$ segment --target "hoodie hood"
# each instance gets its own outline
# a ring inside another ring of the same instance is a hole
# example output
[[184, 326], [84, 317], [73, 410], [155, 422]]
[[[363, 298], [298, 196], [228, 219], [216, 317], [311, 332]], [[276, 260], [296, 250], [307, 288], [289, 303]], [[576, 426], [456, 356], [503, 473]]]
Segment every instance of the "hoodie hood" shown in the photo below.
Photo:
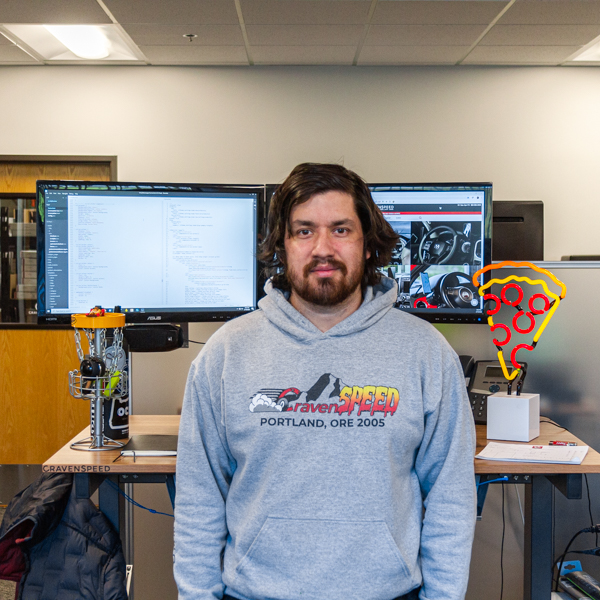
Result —
[[268, 320], [276, 327], [301, 341], [310, 341], [318, 339], [338, 337], [354, 334], [375, 324], [392, 308], [397, 296], [397, 283], [393, 279], [382, 276], [380, 282], [375, 286], [368, 286], [364, 292], [362, 304], [356, 311], [327, 331], [323, 333], [311, 322], [294, 308], [289, 301], [289, 294], [273, 286], [271, 278], [266, 282], [265, 287], [266, 296], [259, 301], [258, 305]]

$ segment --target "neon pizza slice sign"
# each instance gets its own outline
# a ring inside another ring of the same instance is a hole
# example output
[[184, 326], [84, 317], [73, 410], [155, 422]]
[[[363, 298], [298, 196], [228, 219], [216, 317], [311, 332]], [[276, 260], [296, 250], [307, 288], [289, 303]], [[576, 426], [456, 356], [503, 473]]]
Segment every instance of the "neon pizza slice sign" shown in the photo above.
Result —
[[[521, 349], [532, 351], [536, 346], [543, 332], [566, 294], [566, 285], [547, 270], [528, 262], [505, 261], [500, 263], [487, 266], [477, 271], [473, 276], [473, 284], [486, 302], [495, 302], [494, 306], [487, 309], [488, 323], [492, 333], [497, 333], [493, 341], [498, 349], [498, 358], [505, 378], [510, 381], [516, 378], [522, 370], [522, 366], [516, 359], [517, 352]], [[515, 369], [509, 374], [504, 355], [504, 347], [513, 339], [513, 333], [507, 325], [500, 323], [495, 324], [493, 318], [500, 310], [503, 304], [515, 308], [515, 313], [512, 319], [512, 328], [516, 334], [525, 335], [533, 332], [536, 326], [536, 320], [543, 319], [533, 337], [532, 344], [521, 343], [514, 346], [510, 354], [510, 362]], [[557, 294], [551, 291], [545, 281], [541, 279], [533, 280], [526, 276], [511, 275], [503, 279], [495, 278], [481, 286], [478, 278], [487, 271], [504, 268], [502, 267], [529, 268], [546, 276], [559, 286], [561, 291]], [[535, 293], [528, 299], [527, 306], [528, 310], [524, 310], [521, 305], [524, 295], [522, 286], [515, 282], [525, 282], [533, 286], [541, 285], [545, 293]], [[502, 285], [500, 296], [487, 292], [494, 283]]]

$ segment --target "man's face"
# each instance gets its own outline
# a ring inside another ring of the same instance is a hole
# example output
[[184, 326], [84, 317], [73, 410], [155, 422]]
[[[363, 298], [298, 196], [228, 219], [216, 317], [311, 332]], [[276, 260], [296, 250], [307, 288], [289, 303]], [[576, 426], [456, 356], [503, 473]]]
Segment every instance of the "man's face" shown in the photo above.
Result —
[[293, 207], [290, 216], [290, 229], [285, 238], [286, 262], [286, 276], [294, 293], [307, 302], [320, 306], [333, 306], [342, 302], [354, 293], [360, 294], [360, 284], [364, 271], [365, 259], [370, 257], [370, 253], [365, 254], [363, 246], [363, 233], [359, 218], [355, 210], [353, 198], [349, 194], [338, 191], [329, 191], [312, 197], [307, 201]]

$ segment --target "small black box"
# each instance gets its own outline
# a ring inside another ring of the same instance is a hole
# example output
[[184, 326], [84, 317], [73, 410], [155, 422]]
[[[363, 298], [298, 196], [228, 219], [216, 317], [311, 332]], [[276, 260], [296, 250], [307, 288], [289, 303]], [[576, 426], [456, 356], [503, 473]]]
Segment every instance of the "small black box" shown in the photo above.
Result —
[[497, 261], [511, 260], [516, 261], [544, 261], [544, 213], [542, 201], [493, 201], [492, 246], [492, 260]]
[[173, 350], [182, 347], [184, 342], [184, 337], [182, 328], [171, 324], [157, 324], [155, 325], [138, 325], [128, 326], [124, 328], [124, 335], [131, 352], [161, 352]]

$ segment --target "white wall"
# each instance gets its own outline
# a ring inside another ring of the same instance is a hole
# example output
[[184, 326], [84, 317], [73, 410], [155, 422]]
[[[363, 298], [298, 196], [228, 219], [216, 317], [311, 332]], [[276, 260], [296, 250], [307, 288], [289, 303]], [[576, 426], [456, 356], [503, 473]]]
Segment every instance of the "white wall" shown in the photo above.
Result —
[[[117, 155], [120, 181], [151, 181], [248, 183], [279, 182], [300, 161], [342, 161], [371, 182], [426, 181], [493, 181], [495, 199], [542, 199], [546, 205], [546, 260], [559, 259], [562, 254], [600, 254], [596, 225], [600, 222], [600, 171], [595, 164], [600, 133], [600, 71], [591, 67], [565, 68], [347, 68], [293, 67], [255, 68], [134, 67], [0, 67], [0, 154]], [[199, 347], [158, 356], [134, 357], [135, 397], [145, 399], [138, 412], [173, 413], [180, 404], [188, 366]], [[191, 326], [191, 337], [204, 342], [213, 330], [206, 325]]]
[[120, 179], [213, 182], [278, 182], [300, 161], [342, 161], [370, 181], [492, 180], [496, 199], [542, 199], [546, 206], [546, 260], [554, 260], [565, 254], [600, 253], [595, 228], [600, 216], [600, 203], [596, 203], [600, 172], [595, 163], [600, 130], [600, 78], [595, 68], [199, 68], [171, 67], [0, 67], [1, 154], [118, 154]]

